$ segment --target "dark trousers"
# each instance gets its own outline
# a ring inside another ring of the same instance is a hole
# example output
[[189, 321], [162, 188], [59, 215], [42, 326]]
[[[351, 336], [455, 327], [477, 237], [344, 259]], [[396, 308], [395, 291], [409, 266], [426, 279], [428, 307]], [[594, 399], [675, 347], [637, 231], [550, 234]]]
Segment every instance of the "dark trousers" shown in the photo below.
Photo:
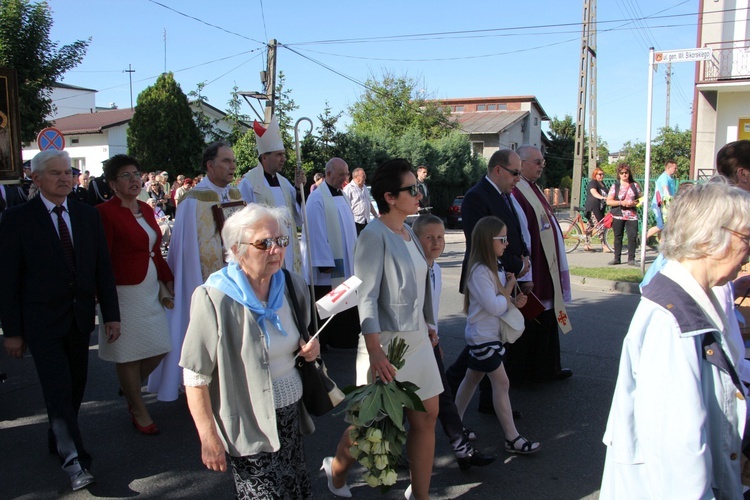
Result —
[[61, 338], [51, 339], [28, 338], [27, 342], [33, 358], [45, 400], [50, 428], [56, 442], [57, 450], [63, 465], [85, 453], [77, 420], [86, 385], [90, 335], [81, 333], [74, 324], [67, 334]]
[[[325, 345], [336, 348], [352, 349], [357, 347], [359, 334], [361, 329], [357, 307], [353, 307], [336, 315], [320, 334], [319, 339], [321, 346]], [[332, 290], [332, 286], [314, 286], [315, 301], [320, 299]], [[313, 322], [311, 322], [309, 330], [311, 336], [315, 334]], [[318, 316], [318, 328], [320, 328], [327, 319], [322, 320]]]
[[[456, 394], [459, 386], [464, 378], [468, 368], [469, 350], [467, 345], [454, 362], [445, 373], [449, 385], [445, 387], [450, 387], [452, 394]], [[479, 407], [493, 408], [492, 387], [488, 376], [483, 378], [479, 385], [480, 392]]]
[[438, 418], [446, 435], [452, 444], [458, 440], [463, 439], [463, 425], [455, 404], [454, 394], [451, 389], [446, 376], [443, 361], [440, 355], [439, 347], [435, 346], [433, 350], [435, 355], [444, 390], [439, 396], [439, 411]]
[[367, 225], [367, 223], [362, 224], [355, 222], [355, 224], [358, 237], [360, 233], [364, 230]]
[[506, 345], [505, 368], [509, 378], [511, 385], [524, 382], [544, 382], [553, 380], [561, 369], [560, 354], [560, 343], [557, 323], [554, 310], [550, 309], [541, 313], [535, 320], [526, 320], [524, 333], [514, 343]]
[[637, 220], [629, 220], [613, 219], [612, 224], [612, 228], [614, 232], [614, 260], [618, 262], [621, 260], [621, 255], [623, 239], [623, 233], [626, 232], [628, 240], [628, 261], [634, 261], [636, 248], [637, 230], [638, 224]]

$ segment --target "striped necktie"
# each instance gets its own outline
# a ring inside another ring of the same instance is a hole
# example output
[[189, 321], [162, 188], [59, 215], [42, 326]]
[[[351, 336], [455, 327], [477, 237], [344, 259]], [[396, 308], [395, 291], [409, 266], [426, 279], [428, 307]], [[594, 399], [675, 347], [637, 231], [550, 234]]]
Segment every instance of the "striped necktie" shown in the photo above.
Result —
[[70, 232], [68, 226], [63, 217], [63, 213], [65, 209], [62, 205], [53, 207], [53, 212], [57, 213], [59, 235], [62, 246], [65, 259], [71, 271], [75, 274], [75, 254]]

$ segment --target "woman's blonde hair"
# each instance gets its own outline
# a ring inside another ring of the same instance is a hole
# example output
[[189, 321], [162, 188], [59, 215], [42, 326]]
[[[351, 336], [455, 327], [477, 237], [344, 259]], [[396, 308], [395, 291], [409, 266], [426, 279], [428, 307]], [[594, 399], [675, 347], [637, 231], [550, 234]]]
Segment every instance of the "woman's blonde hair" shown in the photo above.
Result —
[[679, 261], [700, 259], [709, 256], [721, 257], [726, 254], [731, 244], [731, 230], [746, 234], [750, 225], [750, 193], [730, 185], [725, 177], [715, 176], [708, 183], [698, 184], [676, 197], [670, 206], [670, 216], [665, 226], [660, 250], [666, 258]]
[[[494, 243], [493, 238], [499, 234], [506, 225], [502, 220], [494, 216], [486, 216], [479, 220], [472, 231], [471, 242], [471, 249], [467, 267], [469, 271], [466, 279], [467, 283], [475, 269], [478, 265], [485, 266], [490, 270], [495, 282], [495, 293], [503, 293], [508, 298], [498, 276], [498, 258], [494, 250]], [[469, 286], [465, 286], [464, 291], [464, 312], [468, 313], [470, 298]]]

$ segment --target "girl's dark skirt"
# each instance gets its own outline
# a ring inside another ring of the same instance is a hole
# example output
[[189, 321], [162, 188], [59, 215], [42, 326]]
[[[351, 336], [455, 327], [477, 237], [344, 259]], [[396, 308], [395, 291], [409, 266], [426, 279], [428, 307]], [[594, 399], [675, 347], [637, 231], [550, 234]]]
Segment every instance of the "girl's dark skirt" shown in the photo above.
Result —
[[505, 349], [501, 341], [494, 341], [476, 345], [469, 346], [468, 368], [479, 372], [490, 373], [498, 369], [504, 360]]

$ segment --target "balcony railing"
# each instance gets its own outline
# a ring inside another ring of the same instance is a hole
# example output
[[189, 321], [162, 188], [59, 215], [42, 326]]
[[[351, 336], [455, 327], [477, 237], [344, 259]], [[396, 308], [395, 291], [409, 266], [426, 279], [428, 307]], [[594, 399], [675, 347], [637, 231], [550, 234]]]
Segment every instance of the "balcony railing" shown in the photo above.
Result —
[[703, 63], [703, 81], [721, 81], [743, 79], [750, 79], [750, 40], [739, 40], [741, 41], [708, 43], [704, 45], [713, 49], [712, 59]]

